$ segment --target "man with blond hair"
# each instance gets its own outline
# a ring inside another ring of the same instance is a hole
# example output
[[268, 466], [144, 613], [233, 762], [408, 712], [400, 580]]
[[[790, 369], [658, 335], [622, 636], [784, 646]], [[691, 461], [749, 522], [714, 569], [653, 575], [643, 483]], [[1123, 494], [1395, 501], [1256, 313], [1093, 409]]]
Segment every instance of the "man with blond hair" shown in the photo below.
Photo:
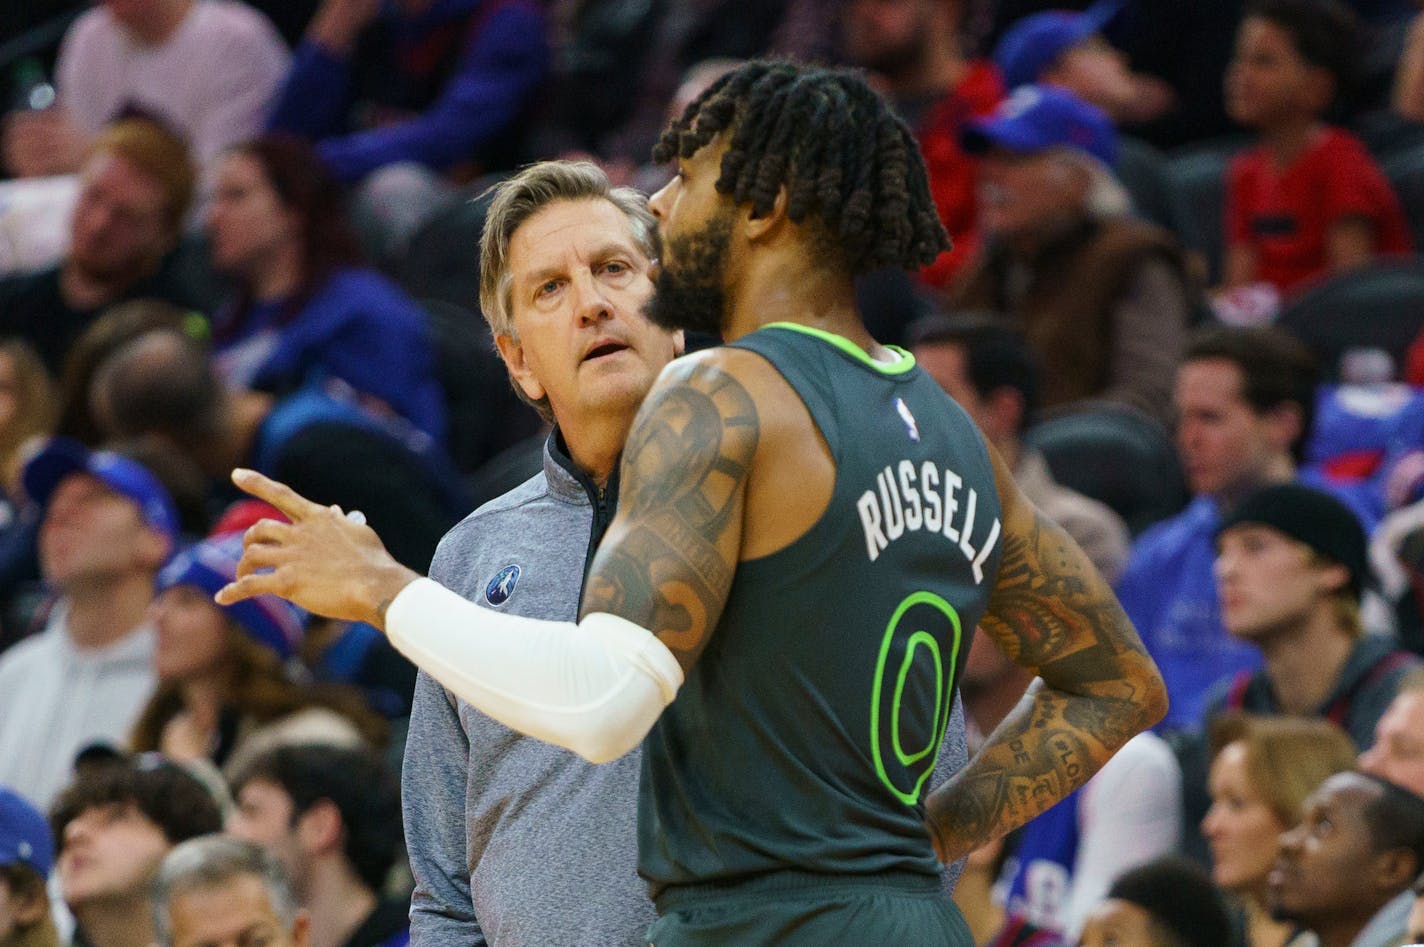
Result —
[[1404, 676], [1421, 664], [1417, 657], [1399, 649], [1391, 638], [1364, 633], [1359, 616], [1360, 593], [1369, 576], [1364, 532], [1351, 509], [1328, 494], [1299, 484], [1287, 483], [1268, 486], [1246, 497], [1223, 520], [1217, 532], [1216, 577], [1223, 621], [1231, 636], [1259, 650], [1264, 668], [1254, 672], [1242, 671], [1219, 682], [1206, 703], [1208, 720], [1225, 711], [1324, 717], [1344, 729], [1359, 748], [1372, 746], [1377, 726]]
[[67, 255], [54, 267], [0, 279], [0, 337], [20, 337], [35, 347], [52, 373], [57, 373], [70, 346], [103, 309], [126, 300], [150, 297], [197, 309], [201, 292], [185, 284], [172, 263], [195, 188], [195, 172], [183, 141], [154, 121], [132, 117], [110, 125], [97, 138], [79, 172], [79, 192], [70, 229], [70, 245]]

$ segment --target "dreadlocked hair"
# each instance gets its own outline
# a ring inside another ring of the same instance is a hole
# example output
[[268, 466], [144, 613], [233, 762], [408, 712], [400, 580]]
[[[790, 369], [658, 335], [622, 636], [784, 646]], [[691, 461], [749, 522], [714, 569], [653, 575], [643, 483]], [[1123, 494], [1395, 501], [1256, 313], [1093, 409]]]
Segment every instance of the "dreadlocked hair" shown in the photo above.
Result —
[[949, 239], [933, 204], [923, 163], [912, 132], [856, 72], [802, 66], [783, 61], [752, 61], [714, 82], [662, 134], [652, 153], [658, 164], [689, 157], [728, 131], [731, 143], [723, 157], [716, 189], [740, 204], [749, 202], [758, 213], [769, 213], [782, 186], [787, 193], [787, 216], [796, 224], [818, 216], [823, 240], [854, 275], [887, 266], [918, 270], [949, 248]]

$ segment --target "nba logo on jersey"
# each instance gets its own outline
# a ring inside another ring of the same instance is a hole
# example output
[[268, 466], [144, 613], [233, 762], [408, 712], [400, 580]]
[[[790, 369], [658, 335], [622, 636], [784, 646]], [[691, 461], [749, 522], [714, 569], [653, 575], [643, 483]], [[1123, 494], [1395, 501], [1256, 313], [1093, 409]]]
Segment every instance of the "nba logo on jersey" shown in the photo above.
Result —
[[486, 601], [492, 606], [499, 607], [511, 597], [521, 573], [520, 566], [512, 564], [503, 568], [490, 579], [485, 589], [484, 596]]
[[918, 442], [920, 439], [917, 423], [914, 417], [903, 399], [897, 397], [894, 403], [896, 409], [906, 426], [908, 434], [913, 441]]

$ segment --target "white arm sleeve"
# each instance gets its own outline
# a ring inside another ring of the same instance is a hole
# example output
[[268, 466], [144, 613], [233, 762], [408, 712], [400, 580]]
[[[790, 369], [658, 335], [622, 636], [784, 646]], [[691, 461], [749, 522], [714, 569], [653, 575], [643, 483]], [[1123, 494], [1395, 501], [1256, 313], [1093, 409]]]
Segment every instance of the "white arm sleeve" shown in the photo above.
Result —
[[682, 669], [670, 651], [648, 630], [607, 612], [588, 615], [578, 624], [513, 616], [477, 606], [429, 579], [419, 579], [402, 590], [386, 610], [386, 634], [397, 649], [455, 695], [508, 727], [571, 750], [593, 763], [608, 762], [627, 753], [641, 742], [683, 682]]

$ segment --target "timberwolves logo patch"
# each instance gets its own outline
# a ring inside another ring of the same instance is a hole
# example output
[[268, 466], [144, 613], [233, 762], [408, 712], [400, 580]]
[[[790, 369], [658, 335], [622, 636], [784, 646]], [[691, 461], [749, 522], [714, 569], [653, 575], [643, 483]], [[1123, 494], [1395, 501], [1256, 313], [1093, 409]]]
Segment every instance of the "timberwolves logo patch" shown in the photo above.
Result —
[[486, 587], [484, 594], [486, 601], [492, 606], [498, 607], [502, 605], [510, 598], [521, 575], [521, 569], [519, 565], [512, 564], [503, 568], [492, 577]]
[[897, 397], [894, 402], [896, 409], [904, 423], [910, 438], [917, 443], [921, 439], [916, 421], [903, 399]]

